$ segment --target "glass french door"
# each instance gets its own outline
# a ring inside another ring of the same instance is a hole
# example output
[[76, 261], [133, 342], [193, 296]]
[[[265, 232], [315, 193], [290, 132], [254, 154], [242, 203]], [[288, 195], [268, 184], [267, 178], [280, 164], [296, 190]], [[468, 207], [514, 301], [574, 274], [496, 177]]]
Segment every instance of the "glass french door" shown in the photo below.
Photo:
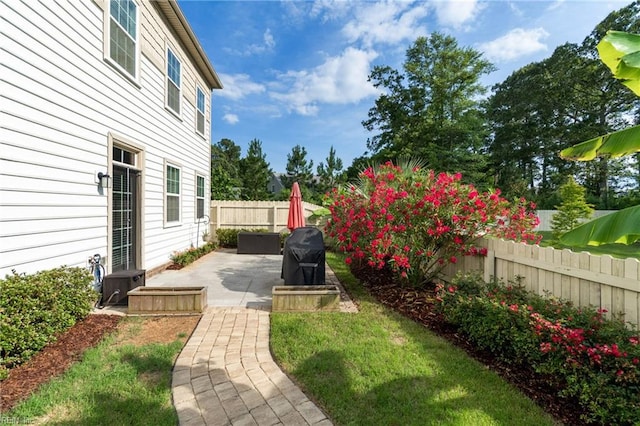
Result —
[[137, 261], [136, 255], [138, 251], [136, 246], [138, 231], [138, 185], [139, 171], [125, 167], [113, 164], [112, 209], [112, 251], [111, 256], [112, 272], [124, 270], [136, 269]]

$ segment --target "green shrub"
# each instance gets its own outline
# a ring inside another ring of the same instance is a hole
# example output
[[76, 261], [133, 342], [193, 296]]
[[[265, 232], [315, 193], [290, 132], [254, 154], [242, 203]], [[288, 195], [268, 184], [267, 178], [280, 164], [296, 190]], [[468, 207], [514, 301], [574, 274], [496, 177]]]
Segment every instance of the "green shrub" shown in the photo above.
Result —
[[197, 248], [193, 247], [186, 250], [173, 252], [170, 258], [173, 263], [179, 265], [183, 267], [194, 262], [194, 261], [216, 249], [217, 245], [215, 244], [217, 243], [209, 242]]
[[635, 330], [627, 328], [620, 318], [605, 319], [603, 315], [606, 311], [574, 306], [569, 302], [557, 299], [547, 298], [528, 292], [516, 282], [503, 283], [496, 280], [486, 284], [478, 276], [461, 276], [449, 285], [437, 285], [438, 308], [447, 321], [457, 326], [472, 342], [507, 362], [530, 365], [560, 388], [560, 396], [576, 398], [586, 411], [583, 419], [590, 423], [627, 425], [636, 424], [640, 419], [640, 337]]
[[35, 353], [54, 340], [57, 334], [66, 330], [89, 313], [98, 296], [91, 288], [93, 277], [86, 269], [61, 267], [53, 270], [39, 272], [31, 275], [19, 274], [7, 275], [5, 279], [0, 280], [0, 336], [0, 377], [6, 375], [8, 369], [26, 361]]

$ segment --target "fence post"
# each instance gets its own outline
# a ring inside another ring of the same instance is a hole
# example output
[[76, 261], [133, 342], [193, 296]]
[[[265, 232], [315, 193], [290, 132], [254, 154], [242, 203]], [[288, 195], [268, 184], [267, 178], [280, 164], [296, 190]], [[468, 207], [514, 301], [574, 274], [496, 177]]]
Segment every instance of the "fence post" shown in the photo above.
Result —
[[483, 276], [484, 281], [488, 283], [491, 281], [491, 277], [496, 275], [495, 268], [495, 250], [488, 250], [484, 261]]
[[273, 219], [272, 232], [277, 232], [278, 210], [277, 212], [277, 203], [274, 202], [273, 207]]

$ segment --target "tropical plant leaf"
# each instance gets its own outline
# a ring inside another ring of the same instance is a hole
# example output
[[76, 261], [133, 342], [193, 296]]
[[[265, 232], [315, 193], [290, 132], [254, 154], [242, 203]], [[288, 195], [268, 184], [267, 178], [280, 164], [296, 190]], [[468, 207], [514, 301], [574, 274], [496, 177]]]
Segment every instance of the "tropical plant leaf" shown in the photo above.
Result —
[[601, 40], [597, 47], [602, 62], [611, 70], [615, 77], [636, 94], [640, 96], [640, 35], [616, 31], [608, 31], [606, 36]]
[[566, 233], [560, 237], [560, 243], [570, 246], [584, 247], [589, 245], [596, 246], [607, 244], [619, 243], [628, 245], [640, 240], [640, 205], [624, 209], [585, 223]]
[[588, 161], [592, 160], [598, 156], [618, 157], [635, 153], [640, 151], [640, 126], [635, 126], [619, 131], [597, 137], [575, 145], [565, 149], [560, 152], [560, 157], [564, 159], [578, 161]]

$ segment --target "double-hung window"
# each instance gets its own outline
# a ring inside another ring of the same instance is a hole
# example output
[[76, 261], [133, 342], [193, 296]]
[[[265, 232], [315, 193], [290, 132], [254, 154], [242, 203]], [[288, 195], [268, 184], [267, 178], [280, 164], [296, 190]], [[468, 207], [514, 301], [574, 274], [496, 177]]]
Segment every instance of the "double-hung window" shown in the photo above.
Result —
[[196, 219], [204, 218], [205, 214], [205, 177], [198, 175], [196, 175]]
[[170, 48], [167, 48], [167, 64], [166, 99], [167, 107], [180, 117], [181, 109], [181, 64], [178, 58]]
[[109, 28], [108, 47], [110, 60], [114, 62], [118, 68], [135, 80], [138, 76], [137, 54], [138, 44], [138, 5], [132, 0], [111, 0], [109, 4]]
[[204, 137], [205, 135], [205, 117], [206, 105], [205, 96], [204, 92], [199, 88], [201, 87], [196, 87], [196, 132]]
[[180, 209], [181, 203], [181, 187], [180, 183], [181, 179], [181, 169], [167, 163], [166, 167], [165, 178], [165, 222], [168, 224], [179, 223], [181, 219]]

